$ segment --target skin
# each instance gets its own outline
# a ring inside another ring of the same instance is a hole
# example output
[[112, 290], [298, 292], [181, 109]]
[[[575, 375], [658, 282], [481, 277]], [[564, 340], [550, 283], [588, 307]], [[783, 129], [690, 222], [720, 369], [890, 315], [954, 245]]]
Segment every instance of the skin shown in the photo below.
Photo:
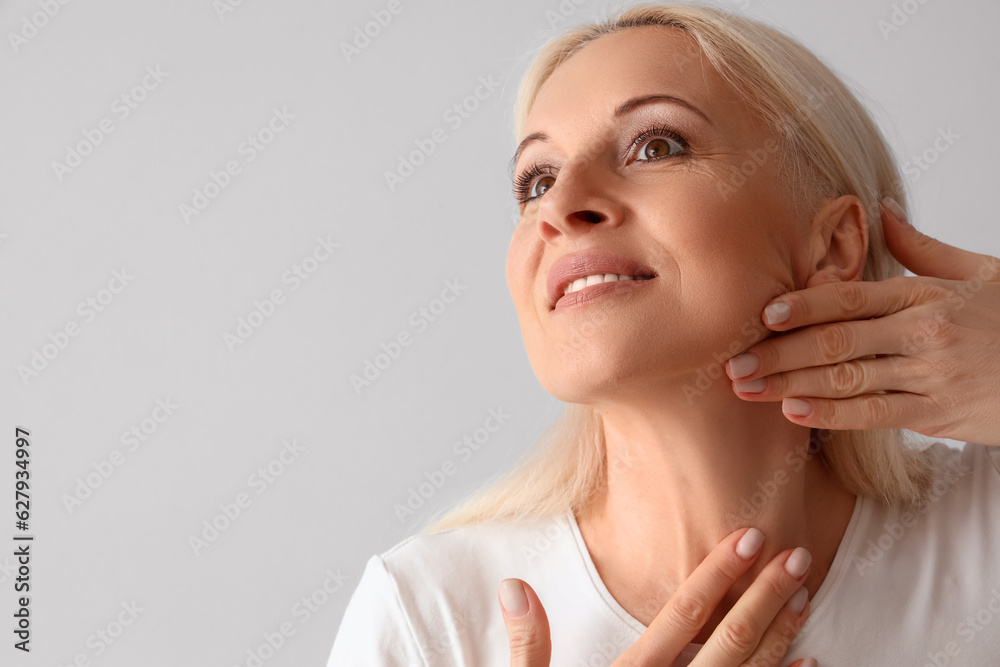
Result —
[[[755, 119], [707, 61], [700, 61], [686, 34], [669, 28], [642, 27], [602, 36], [562, 63], [541, 88], [528, 117], [524, 135], [543, 130], [552, 140], [527, 144], [514, 170], [518, 174], [533, 160], [557, 165], [555, 177], [539, 177], [541, 197], [521, 207], [522, 217], [510, 241], [506, 273], [531, 365], [544, 388], [560, 400], [593, 406], [603, 416], [610, 478], [578, 520], [584, 540], [609, 592], [627, 612], [647, 627], [671, 596], [722, 539], [740, 527], [754, 526], [766, 535], [760, 556], [726, 593], [694, 641], [702, 644], [775, 554], [802, 546], [813, 555], [805, 585], [811, 599], [825, 579], [852, 513], [855, 499], [808, 449], [810, 428], [786, 419], [779, 403], [746, 401], [737, 396], [722, 364], [772, 333], [761, 323], [762, 308], [777, 295], [823, 284], [861, 280], [868, 239], [863, 209], [856, 196], [818, 200], [814, 209], [798, 213], [786, 194], [773, 156], [737, 186], [732, 175], [773, 135]], [[611, 250], [651, 266], [658, 276], [636, 290], [610, 295], [573, 310], [550, 312], [544, 281], [552, 264], [563, 255], [591, 248]], [[655, 93], [678, 96], [702, 111], [712, 122], [674, 103], [649, 103], [616, 120], [612, 111], [626, 99]], [[670, 140], [651, 138], [627, 150], [633, 138], [652, 124], [676, 130], [691, 144], [686, 152]], [[776, 481], [765, 502], [755, 502], [767, 481]], [[640, 160], [668, 153], [680, 154], [648, 163]]]

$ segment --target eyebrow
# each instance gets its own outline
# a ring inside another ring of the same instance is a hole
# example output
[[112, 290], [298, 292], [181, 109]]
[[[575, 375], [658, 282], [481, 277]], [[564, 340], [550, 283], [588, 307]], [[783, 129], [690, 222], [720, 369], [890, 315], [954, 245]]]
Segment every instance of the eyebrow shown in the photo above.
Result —
[[[629, 99], [616, 108], [613, 114], [613, 118], [618, 118], [646, 104], [657, 102], [666, 102], [682, 106], [693, 112], [705, 120], [708, 124], [713, 125], [712, 120], [699, 109], [683, 99], [667, 94], [652, 94]], [[547, 142], [551, 140], [550, 136], [543, 132], [533, 132], [520, 142], [508, 166], [508, 171], [512, 174], [516, 164], [526, 146], [533, 141]]]

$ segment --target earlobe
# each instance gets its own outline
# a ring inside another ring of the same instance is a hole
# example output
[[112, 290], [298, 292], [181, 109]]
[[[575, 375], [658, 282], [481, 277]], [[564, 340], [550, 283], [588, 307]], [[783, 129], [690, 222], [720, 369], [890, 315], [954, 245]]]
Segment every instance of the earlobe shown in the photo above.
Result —
[[853, 195], [844, 195], [824, 202], [816, 212], [812, 221], [810, 244], [810, 272], [807, 278], [806, 288], [830, 282], [845, 282], [862, 280], [867, 259], [868, 243], [868, 223], [863, 204], [859, 198]]

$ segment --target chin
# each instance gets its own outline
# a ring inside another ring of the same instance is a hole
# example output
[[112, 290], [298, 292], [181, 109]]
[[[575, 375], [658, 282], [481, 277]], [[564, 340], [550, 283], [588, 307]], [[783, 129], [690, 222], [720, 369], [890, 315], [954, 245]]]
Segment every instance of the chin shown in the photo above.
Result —
[[545, 357], [544, 368], [533, 365], [537, 378], [548, 393], [562, 402], [591, 404], [596, 400], [622, 393], [623, 388], [632, 389], [649, 381], [650, 360], [633, 354], [612, 354], [606, 349], [578, 350], [571, 355], [552, 353]]

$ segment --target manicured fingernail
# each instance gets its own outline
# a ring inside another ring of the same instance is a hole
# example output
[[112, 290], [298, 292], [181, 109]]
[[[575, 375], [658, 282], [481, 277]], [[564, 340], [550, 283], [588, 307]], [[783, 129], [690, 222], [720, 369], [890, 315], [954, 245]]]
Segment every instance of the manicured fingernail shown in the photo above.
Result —
[[744, 353], [729, 359], [729, 365], [730, 371], [734, 379], [747, 376], [756, 371], [759, 367], [759, 360], [757, 356], [751, 353]]
[[789, 575], [796, 579], [801, 577], [807, 570], [811, 562], [811, 555], [809, 551], [802, 547], [798, 547], [791, 553], [785, 563], [785, 568]]
[[523, 587], [520, 582], [514, 579], [506, 579], [501, 582], [500, 589], [500, 596], [502, 605], [509, 616], [518, 617], [527, 612], [528, 608], [528, 602]]
[[736, 391], [746, 393], [758, 393], [762, 392], [766, 389], [767, 381], [765, 377], [750, 381], [734, 381], [734, 387]]
[[807, 401], [795, 398], [784, 398], [782, 402], [782, 411], [788, 414], [798, 416], [806, 416], [811, 412], [812, 408], [811, 404]]
[[737, 554], [744, 559], [748, 559], [758, 552], [764, 540], [764, 534], [758, 529], [754, 528], [750, 528], [738, 542], [736, 549]]
[[801, 667], [819, 667], [819, 663], [815, 658], [811, 657], [806, 657], [801, 664]]
[[786, 604], [788, 611], [794, 614], [798, 614], [803, 610], [808, 599], [808, 590], [804, 587], [800, 587], [792, 596]]
[[898, 219], [905, 224], [909, 224], [905, 211], [902, 208], [899, 203], [890, 197], [886, 197], [882, 200], [885, 205], [894, 215]]
[[786, 302], [777, 302], [769, 305], [765, 308], [765, 316], [767, 324], [777, 324], [786, 321], [790, 315], [790, 305]]

